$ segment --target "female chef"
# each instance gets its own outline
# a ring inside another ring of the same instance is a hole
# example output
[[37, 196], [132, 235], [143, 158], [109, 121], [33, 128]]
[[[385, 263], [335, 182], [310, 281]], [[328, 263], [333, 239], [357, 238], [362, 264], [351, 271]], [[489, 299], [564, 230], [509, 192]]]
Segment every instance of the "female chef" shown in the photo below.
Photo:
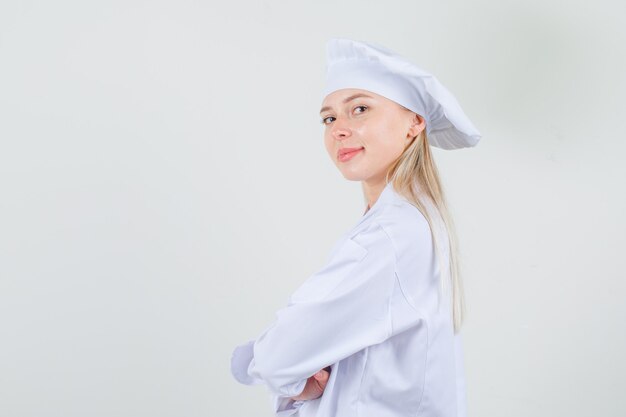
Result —
[[331, 39], [327, 46], [327, 80], [320, 114], [324, 129], [324, 142], [330, 157], [345, 178], [351, 181], [360, 181], [367, 204], [364, 215], [335, 243], [324, 266], [308, 278], [290, 297], [286, 306], [276, 312], [276, 319], [255, 339], [236, 347], [231, 358], [231, 372], [243, 384], [264, 384], [270, 389], [275, 415], [281, 416], [354, 417], [466, 416], [465, 389], [460, 330], [464, 307], [454, 230], [430, 148], [455, 149], [475, 146], [481, 137], [452, 94], [432, 75], [395, 53], [379, 45], [347, 39]]

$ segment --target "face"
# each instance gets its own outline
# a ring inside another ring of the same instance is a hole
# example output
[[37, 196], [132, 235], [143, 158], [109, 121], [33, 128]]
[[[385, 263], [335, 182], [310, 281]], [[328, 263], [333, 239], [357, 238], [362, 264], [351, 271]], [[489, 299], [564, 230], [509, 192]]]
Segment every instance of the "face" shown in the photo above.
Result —
[[[328, 154], [346, 179], [365, 182], [372, 185], [384, 182], [387, 169], [398, 159], [404, 150], [425, 126], [425, 121], [421, 116], [386, 98], [369, 91], [358, 89], [342, 89], [325, 96], [320, 114], [324, 127], [324, 141]], [[355, 152], [342, 153], [351, 150]]]

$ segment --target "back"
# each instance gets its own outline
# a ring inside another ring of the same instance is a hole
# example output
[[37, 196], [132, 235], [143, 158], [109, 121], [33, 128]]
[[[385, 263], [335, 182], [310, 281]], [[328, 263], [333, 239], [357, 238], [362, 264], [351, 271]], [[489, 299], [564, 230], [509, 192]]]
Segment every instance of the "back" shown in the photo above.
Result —
[[[290, 297], [288, 305], [277, 313], [278, 319], [255, 341], [250, 341], [245, 358], [244, 347], [233, 361], [234, 372], [247, 373], [238, 380], [269, 384], [276, 416], [323, 417], [412, 417], [418, 416], [465, 417], [465, 389], [460, 336], [454, 334], [448, 297], [439, 297], [439, 269], [432, 243], [430, 229], [426, 220], [418, 210], [395, 191], [390, 183], [385, 188], [372, 208], [333, 247], [326, 266], [307, 279]], [[323, 396], [315, 400], [294, 401], [289, 398], [300, 392], [309, 376], [328, 365], [332, 368]]]

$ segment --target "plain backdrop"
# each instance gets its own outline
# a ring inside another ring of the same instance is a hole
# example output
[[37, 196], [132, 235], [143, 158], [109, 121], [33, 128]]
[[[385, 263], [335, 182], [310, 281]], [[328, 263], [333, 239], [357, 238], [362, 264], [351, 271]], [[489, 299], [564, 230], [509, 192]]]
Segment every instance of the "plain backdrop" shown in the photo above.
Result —
[[436, 75], [453, 93], [483, 136], [476, 148], [448, 151], [433, 148], [459, 234], [468, 313], [464, 334], [469, 417], [566, 416], [626, 416], [625, 242], [626, 178], [624, 123], [626, 91], [626, 7], [623, 1], [289, 1], [0, 1], [0, 415], [8, 417], [197, 417], [272, 416], [266, 387], [239, 385], [229, 373], [232, 348], [259, 335], [297, 287], [322, 264], [333, 242], [362, 215], [365, 206], [360, 184], [345, 180], [325, 152], [318, 113], [325, 76], [325, 43], [331, 37], [346, 37], [384, 44]]

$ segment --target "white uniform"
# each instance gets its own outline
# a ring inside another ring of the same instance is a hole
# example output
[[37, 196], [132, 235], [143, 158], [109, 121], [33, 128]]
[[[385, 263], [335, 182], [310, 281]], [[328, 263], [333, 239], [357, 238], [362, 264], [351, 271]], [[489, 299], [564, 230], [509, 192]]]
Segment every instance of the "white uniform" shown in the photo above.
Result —
[[[277, 416], [310, 417], [466, 417], [464, 373], [460, 335], [454, 333], [448, 298], [444, 297], [439, 307], [439, 272], [428, 223], [419, 210], [397, 193], [389, 182], [374, 204], [351, 230], [336, 242], [324, 267], [309, 277], [290, 297], [287, 306], [276, 312], [276, 320], [264, 330], [258, 338], [236, 347], [231, 357], [231, 370], [234, 377], [243, 384], [266, 384], [271, 394], [271, 402]], [[294, 401], [289, 398], [302, 392], [309, 377], [330, 364], [331, 373], [323, 395], [316, 400]], [[444, 266], [448, 261], [448, 252], [444, 252]]]

